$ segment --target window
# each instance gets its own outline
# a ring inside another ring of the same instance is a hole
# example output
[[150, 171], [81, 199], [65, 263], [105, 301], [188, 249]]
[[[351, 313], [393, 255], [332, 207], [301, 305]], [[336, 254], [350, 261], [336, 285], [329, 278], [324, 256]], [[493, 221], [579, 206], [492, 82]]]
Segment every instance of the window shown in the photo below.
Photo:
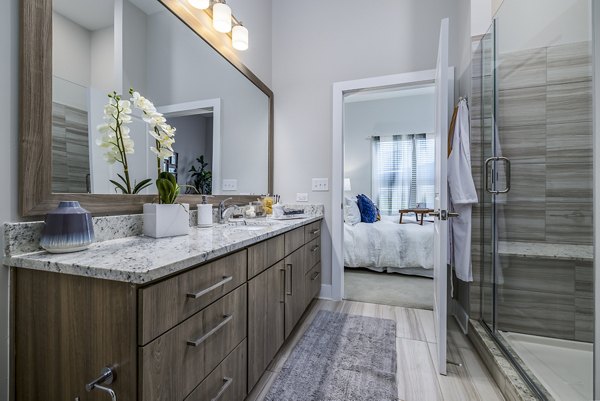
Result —
[[373, 137], [372, 146], [372, 173], [373, 197], [381, 212], [388, 215], [397, 214], [399, 209], [413, 208], [422, 203], [428, 207], [432, 207], [434, 199], [434, 140], [432, 136], [424, 134], [412, 134], [410, 135], [397, 135], [390, 137]]

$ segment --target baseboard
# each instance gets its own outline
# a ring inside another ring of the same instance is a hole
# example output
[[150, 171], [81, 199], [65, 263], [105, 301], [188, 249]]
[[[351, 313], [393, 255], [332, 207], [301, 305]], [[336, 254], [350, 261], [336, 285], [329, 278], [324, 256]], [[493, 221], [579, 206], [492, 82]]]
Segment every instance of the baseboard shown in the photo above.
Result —
[[332, 300], [332, 285], [330, 285], [322, 284], [319, 296], [320, 299], [325, 299]]
[[462, 330], [465, 335], [468, 334], [469, 320], [469, 316], [461, 304], [454, 299], [451, 299], [450, 307], [451, 313], [455, 318]]

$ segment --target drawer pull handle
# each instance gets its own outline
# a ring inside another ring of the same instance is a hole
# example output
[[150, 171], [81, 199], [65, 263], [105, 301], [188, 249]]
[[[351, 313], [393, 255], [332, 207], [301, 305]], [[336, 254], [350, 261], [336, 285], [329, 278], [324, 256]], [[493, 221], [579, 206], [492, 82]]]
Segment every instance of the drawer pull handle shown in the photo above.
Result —
[[279, 302], [283, 304], [285, 303], [286, 287], [285, 289], [286, 283], [286, 268], [280, 268], [280, 271], [283, 272], [283, 285], [282, 287], [284, 291], [283, 292], [283, 299], [279, 301]]
[[320, 249], [320, 247], [321, 246], [317, 245], [315, 246], [311, 249], [311, 253], [312, 251], [313, 253]]
[[233, 381], [233, 379], [228, 377], [223, 377], [223, 381], [224, 383], [223, 385], [215, 397], [210, 400], [212, 401], [216, 401], [220, 399], [221, 397], [232, 383]]
[[189, 298], [197, 299], [218, 288], [233, 280], [233, 276], [223, 276], [223, 279], [217, 283], [207, 288], [196, 293], [189, 293], [185, 295]]
[[313, 282], [318, 276], [319, 278], [320, 272], [318, 271], [316, 272], [315, 272], [313, 276], [312, 275], [311, 279]]
[[195, 340], [189, 340], [187, 341], [187, 345], [191, 346], [196, 347], [200, 345], [210, 337], [213, 335], [222, 328], [233, 319], [233, 315], [223, 315], [224, 320], [208, 332], [199, 338]]
[[[291, 296], [293, 295], [292, 289], [293, 281], [292, 283], [293, 277], [292, 271], [293, 267], [292, 264], [286, 264], [286, 275], [287, 273], [287, 267], [289, 266], [290, 271], [289, 276], [289, 291], [287, 288], [285, 289], [286, 295]], [[287, 285], [287, 279], [285, 284]]]
[[316, 230], [312, 230], [310, 233], [311, 235], [315, 235], [319, 233], [320, 233], [320, 229], [314, 229]]

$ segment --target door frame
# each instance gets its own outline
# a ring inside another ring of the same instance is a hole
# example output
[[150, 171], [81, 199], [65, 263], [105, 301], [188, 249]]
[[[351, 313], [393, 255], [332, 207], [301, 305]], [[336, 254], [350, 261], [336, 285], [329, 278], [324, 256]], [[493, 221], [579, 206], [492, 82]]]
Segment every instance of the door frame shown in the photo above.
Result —
[[[337, 82], [333, 84], [332, 155], [332, 200], [331, 204], [332, 216], [332, 275], [331, 300], [342, 300], [344, 295], [343, 233], [343, 209], [344, 149], [343, 126], [344, 94], [357, 91], [385, 89], [391, 87], [428, 84], [435, 84], [436, 69], [372, 77], [355, 80]], [[451, 117], [454, 101], [454, 67], [450, 66], [448, 70], [448, 86], [449, 99], [448, 112]]]
[[221, 126], [222, 122], [221, 107], [222, 102], [221, 98], [214, 98], [187, 102], [167, 105], [157, 107], [157, 111], [169, 118], [176, 117], [189, 116], [203, 113], [206, 109], [212, 109], [213, 119], [213, 124], [212, 141], [213, 143], [211, 169], [212, 179], [212, 195], [219, 195], [222, 193], [221, 189], [222, 185], [221, 181]]

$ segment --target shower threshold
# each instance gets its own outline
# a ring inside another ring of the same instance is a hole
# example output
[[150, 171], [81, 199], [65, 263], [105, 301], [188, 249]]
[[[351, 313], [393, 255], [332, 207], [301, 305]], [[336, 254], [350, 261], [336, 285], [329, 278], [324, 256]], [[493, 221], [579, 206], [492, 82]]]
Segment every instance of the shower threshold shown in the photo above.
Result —
[[593, 396], [593, 344], [533, 335], [500, 331], [503, 339], [525, 364], [528, 369], [556, 401], [590, 401]]

